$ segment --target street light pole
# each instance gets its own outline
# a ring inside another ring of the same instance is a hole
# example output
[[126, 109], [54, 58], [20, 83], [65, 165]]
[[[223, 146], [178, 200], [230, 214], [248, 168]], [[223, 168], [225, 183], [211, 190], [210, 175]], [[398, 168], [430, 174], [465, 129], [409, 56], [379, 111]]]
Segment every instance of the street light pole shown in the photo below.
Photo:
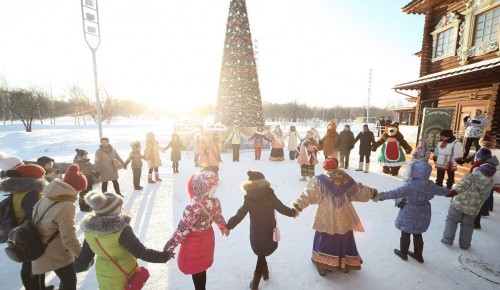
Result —
[[102, 130], [102, 124], [101, 105], [99, 93], [97, 70], [96, 53], [98, 48], [100, 44], [100, 35], [99, 18], [97, 0], [81, 0], [82, 16], [83, 27], [84, 35], [86, 42], [91, 50], [93, 63], [94, 77], [95, 92], [96, 102], [97, 122], [99, 130], [99, 139], [102, 139], [103, 135]]

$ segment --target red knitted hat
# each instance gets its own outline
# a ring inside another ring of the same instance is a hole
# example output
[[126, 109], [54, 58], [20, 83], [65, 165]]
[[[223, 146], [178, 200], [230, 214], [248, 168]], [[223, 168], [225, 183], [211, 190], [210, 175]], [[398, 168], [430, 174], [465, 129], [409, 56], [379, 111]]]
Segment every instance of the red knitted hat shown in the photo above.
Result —
[[335, 158], [327, 158], [323, 163], [323, 168], [326, 170], [330, 170], [337, 169], [338, 165], [338, 160]]
[[73, 165], [69, 166], [65, 174], [64, 175], [63, 181], [68, 184], [72, 186], [76, 191], [82, 191], [86, 189], [87, 187], [87, 180], [85, 176], [85, 175], [80, 172], [79, 171], [79, 166], [76, 164], [71, 164]]
[[46, 172], [44, 168], [36, 164], [28, 164], [24, 165], [24, 164], [16, 167], [15, 171], [16, 170], [20, 173], [21, 177], [33, 178], [40, 179], [38, 178], [43, 178]]

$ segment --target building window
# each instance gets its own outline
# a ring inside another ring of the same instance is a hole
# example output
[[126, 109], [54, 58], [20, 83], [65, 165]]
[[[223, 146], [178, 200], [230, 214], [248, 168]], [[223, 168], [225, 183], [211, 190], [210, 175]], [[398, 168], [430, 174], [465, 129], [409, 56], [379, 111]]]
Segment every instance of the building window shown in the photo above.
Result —
[[486, 42], [498, 39], [498, 35], [500, 15], [500, 7], [483, 13], [476, 16], [474, 36], [474, 41], [473, 45], [475, 46], [480, 44]]
[[434, 53], [435, 57], [438, 58], [440, 57], [454, 55], [455, 51], [456, 43], [456, 28], [452, 28], [437, 34], [437, 40], [436, 47]]
[[452, 56], [456, 55], [457, 41], [457, 33], [460, 22], [459, 15], [455, 12], [450, 12], [441, 18], [435, 29], [431, 34], [433, 37], [433, 46], [432, 61], [436, 61], [442, 59]]

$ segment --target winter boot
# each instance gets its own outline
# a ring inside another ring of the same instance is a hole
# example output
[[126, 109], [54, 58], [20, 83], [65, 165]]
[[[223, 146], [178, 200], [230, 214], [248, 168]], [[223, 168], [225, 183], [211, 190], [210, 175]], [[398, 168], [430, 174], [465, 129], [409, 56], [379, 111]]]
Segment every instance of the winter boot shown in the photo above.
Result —
[[176, 173], [179, 173], [179, 169], [178, 171], [179, 166], [178, 163], [176, 163], [175, 170]]
[[269, 278], [269, 271], [268, 266], [266, 263], [263, 269], [263, 278], [266, 282]]
[[368, 173], [369, 171], [370, 163], [365, 163], [364, 169], [364, 173]]
[[254, 276], [250, 284], [250, 289], [255, 290], [259, 289], [258, 288], [259, 283], [262, 276], [262, 273], [260, 273], [254, 272]]
[[155, 174], [155, 181], [161, 181], [163, 180], [159, 178], [159, 174], [157, 171]]
[[349, 165], [349, 163], [347, 160], [344, 164], [344, 168], [347, 169], [348, 169]]
[[148, 174], [148, 183], [150, 184], [154, 184], [155, 182], [152, 178], [152, 174]]
[[416, 260], [421, 263], [424, 263], [424, 260], [422, 255], [423, 249], [423, 241], [414, 239], [413, 241], [414, 243], [414, 252], [408, 251], [408, 255]]
[[399, 256], [402, 260], [406, 261], [407, 259], [410, 242], [409, 237], [408, 239], [400, 238], [400, 250], [396, 249], [394, 249], [394, 253]]
[[316, 263], [312, 258], [311, 260], [312, 262], [315, 266], [320, 276], [325, 276], [326, 274], [326, 270]]
[[355, 171], [363, 171], [363, 162], [359, 162], [359, 166], [358, 167]]
[[338, 166], [339, 168], [343, 168], [344, 166], [344, 162], [340, 162]]

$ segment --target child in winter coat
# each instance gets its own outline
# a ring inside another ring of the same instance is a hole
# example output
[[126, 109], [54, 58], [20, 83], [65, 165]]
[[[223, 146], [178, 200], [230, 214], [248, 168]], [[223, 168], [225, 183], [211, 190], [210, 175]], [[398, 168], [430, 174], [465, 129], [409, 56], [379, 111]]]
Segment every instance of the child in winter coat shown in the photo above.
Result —
[[254, 146], [255, 156], [255, 160], [260, 160], [261, 156], [262, 149], [263, 145], [263, 141], [264, 139], [268, 141], [269, 142], [270, 140], [266, 137], [264, 133], [264, 129], [262, 127], [258, 127], [256, 130], [256, 131], [249, 139], [248, 137], [248, 141], [250, 141], [254, 140]]
[[186, 148], [182, 143], [180, 140], [179, 136], [175, 133], [173, 133], [171, 137], [171, 140], [165, 148], [165, 151], [171, 148], [171, 157], [173, 173], [179, 173], [178, 166], [179, 168], [179, 162], [181, 159], [181, 150], [185, 150]]
[[81, 212], [90, 212], [91, 210], [90, 206], [87, 205], [84, 198], [87, 193], [92, 190], [94, 181], [93, 177], [94, 171], [86, 150], [79, 149], [75, 149], [76, 153], [72, 163], [78, 164], [80, 172], [84, 174], [87, 180], [87, 188], [79, 193], [79, 207]]
[[142, 159], [144, 159], [144, 157], [141, 153], [141, 145], [139, 141], [133, 141], [130, 145], [132, 150], [131, 151], [129, 155], [129, 156], [125, 162], [125, 166], [127, 166], [131, 161], [131, 165], [133, 176], [133, 180], [134, 190], [142, 190], [143, 188], [144, 187], [140, 186], [140, 181], [142, 172], [142, 168], [143, 164]]
[[461, 223], [459, 243], [461, 249], [468, 249], [471, 245], [472, 236], [474, 227], [474, 220], [479, 212], [484, 201], [493, 188], [493, 181], [492, 176], [496, 173], [496, 168], [492, 164], [484, 163], [477, 168], [471, 173], [465, 175], [449, 194], [453, 198], [450, 205], [441, 242], [445, 244], [452, 245], [454, 241], [458, 223]]
[[[499, 161], [496, 156], [493, 156], [491, 150], [487, 148], [481, 148], [475, 155], [475, 157], [473, 165], [470, 170], [470, 173], [472, 173], [474, 169], [485, 163], [489, 163], [496, 167], [500, 166], [499, 165]], [[481, 227], [480, 223], [482, 214], [483, 215], [489, 215], [489, 212], [487, 208], [486, 202], [485, 201], [481, 207], [481, 208], [474, 221], [474, 228], [476, 228], [480, 229]], [[491, 194], [488, 194], [488, 198], [489, 196]]]
[[278, 248], [278, 242], [273, 240], [273, 230], [276, 226], [275, 210], [284, 215], [291, 217], [295, 217], [298, 213], [295, 209], [289, 208], [282, 203], [275, 195], [270, 183], [261, 172], [253, 171], [247, 171], [249, 177], [248, 181], [242, 184], [242, 189], [246, 191], [243, 204], [232, 218], [230, 218], [227, 224], [227, 229], [231, 230], [237, 226], [248, 213], [250, 214], [250, 238], [252, 249], [258, 257], [253, 279], [250, 284], [250, 289], [257, 289], [262, 276], [265, 280], [269, 280], [269, 272], [266, 257], [272, 254]]
[[179, 269], [185, 274], [192, 275], [193, 282], [196, 290], [205, 289], [206, 281], [206, 270], [213, 264], [215, 241], [214, 233], [211, 222], [215, 222], [223, 235], [227, 235], [228, 231], [222, 212], [220, 201], [215, 195], [218, 182], [218, 177], [214, 172], [206, 171], [192, 175], [188, 182], [187, 189], [191, 202], [184, 210], [183, 217], [180, 221], [176, 230], [169, 241], [165, 245], [164, 250], [173, 253], [174, 249], [180, 244], [181, 246], [177, 260]]
[[274, 161], [281, 161], [285, 160], [283, 148], [284, 148], [284, 141], [283, 132], [279, 125], [276, 125], [276, 127], [273, 131], [269, 138], [271, 145], [271, 151], [269, 160]]
[[344, 127], [343, 131], [339, 133], [339, 135], [336, 148], [339, 148], [340, 154], [340, 162], [339, 167], [342, 168], [347, 169], [349, 166], [350, 151], [353, 149], [354, 145], [354, 136], [351, 130], [350, 131], [350, 126], [346, 124]]
[[[487, 199], [484, 204], [484, 208], [481, 209], [481, 214], [484, 216], [488, 216], [490, 211], [493, 211], [494, 196], [493, 191], [500, 192], [500, 165], [499, 165], [496, 172], [493, 177], [494, 182], [494, 186], [492, 191]], [[497, 160], [500, 160], [500, 149], [497, 148], [497, 143], [494, 136], [490, 134], [485, 134], [480, 141], [481, 146], [490, 150], [492, 154], [492, 156], [496, 156]]]
[[43, 190], [43, 197], [34, 207], [32, 218], [38, 222], [37, 229], [42, 242], [47, 243], [47, 241], [53, 237], [54, 233], [59, 232], [52, 241], [48, 243], [45, 251], [42, 256], [32, 262], [32, 274], [37, 275], [53, 271], [59, 277], [60, 281], [59, 289], [76, 290], [76, 273], [73, 265], [76, 258], [80, 255], [81, 249], [81, 245], [76, 233], [75, 216], [75, 202], [78, 198], [78, 193], [87, 188], [87, 181], [84, 175], [80, 172], [77, 164], [71, 164], [64, 175], [63, 181], [56, 179], [48, 184]]
[[444, 174], [447, 173], [448, 177], [446, 184], [447, 189], [451, 189], [454, 183], [454, 174], [457, 169], [457, 161], [460, 161], [462, 158], [462, 144], [456, 139], [451, 130], [442, 130], [440, 134], [442, 141], [438, 142], [435, 149], [433, 157], [433, 161], [435, 162], [435, 167], [437, 170], [437, 176], [435, 182], [437, 186], [443, 186]]
[[356, 270], [361, 270], [362, 260], [358, 252], [353, 231], [364, 232], [364, 229], [353, 205], [352, 201], [366, 202], [377, 197], [377, 190], [356, 182], [343, 170], [338, 170], [338, 161], [334, 158], [327, 158], [323, 164], [325, 172], [314, 177], [303, 190], [298, 198], [292, 203], [295, 209], [300, 212], [311, 204], [318, 204], [314, 219], [313, 228], [315, 232], [311, 259], [321, 276], [326, 275], [326, 271], [342, 271], [347, 272], [351, 269]]
[[317, 148], [318, 144], [316, 140], [312, 131], [308, 131], [306, 134], [306, 139], [301, 142], [298, 156], [297, 161], [301, 167], [301, 176], [299, 180], [305, 181], [308, 175], [311, 179], [315, 174], [315, 165], [318, 163], [317, 154], [318, 149]]
[[[137, 259], [153, 263], [165, 263], [174, 256], [170, 253], [146, 248], [140, 241], [135, 234], [130, 224], [132, 217], [129, 213], [122, 213], [123, 198], [113, 193], [103, 193], [94, 191], [87, 194], [86, 199], [87, 203], [91, 206], [94, 212], [86, 215], [81, 222], [81, 228], [85, 235], [85, 239], [81, 253], [75, 263], [75, 268], [76, 272], [81, 272], [87, 270], [95, 255], [97, 256], [96, 265], [96, 274], [99, 287], [100, 290], [109, 289], [123, 289], [127, 281], [135, 272], [138, 266]], [[117, 263], [128, 274], [127, 276], [114, 264]]]
[[[163, 181], [160, 179], [158, 169], [162, 164], [160, 157], [160, 151], [163, 152], [166, 150], [160, 146], [158, 142], [155, 138], [154, 132], [149, 132], [146, 136], [146, 144], [144, 152], [144, 159], [148, 161], [148, 183], [153, 184], [157, 181]], [[155, 180], [153, 180], [153, 170], [155, 173]]]
[[[433, 199], [435, 195], [444, 196], [449, 195], [449, 190], [435, 185], [429, 178], [432, 171], [432, 166], [426, 161], [412, 160], [407, 164], [407, 168], [405, 172], [405, 184], [398, 188], [380, 193], [380, 200], [404, 198], [403, 202], [399, 204], [400, 210], [395, 222], [396, 228], [401, 231], [400, 245], [400, 249], [394, 249], [394, 253], [406, 262], [408, 254], [421, 263], [425, 262], [422, 255], [423, 249], [423, 244], [422, 234], [428, 229], [431, 219], [431, 205], [429, 200]], [[414, 251], [408, 251], [410, 243], [410, 236], [413, 235]]]
[[211, 171], [218, 174], [219, 168], [219, 159], [217, 155], [217, 147], [216, 149], [217, 144], [206, 134], [204, 134], [201, 142], [197, 146], [198, 153], [200, 157], [198, 162], [200, 168], [200, 172], [207, 171]]
[[428, 162], [428, 161], [430, 157], [430, 148], [429, 148], [427, 140], [423, 139], [421, 141], [420, 139], [414, 151], [412, 154], [412, 160], [415, 160]]
[[[48, 183], [44, 177], [45, 171], [41, 166], [34, 164], [18, 165], [15, 169], [11, 169], [4, 172], [7, 178], [0, 181], [0, 191], [7, 192], [13, 195], [13, 207], [16, 220], [16, 225], [24, 224], [32, 221], [32, 212], [35, 205], [42, 197], [41, 193], [43, 189]], [[45, 287], [45, 274], [32, 275], [32, 262], [23, 262], [21, 269], [21, 279], [25, 289], [41, 289], [46, 290], [55, 288], [53, 286]]]

